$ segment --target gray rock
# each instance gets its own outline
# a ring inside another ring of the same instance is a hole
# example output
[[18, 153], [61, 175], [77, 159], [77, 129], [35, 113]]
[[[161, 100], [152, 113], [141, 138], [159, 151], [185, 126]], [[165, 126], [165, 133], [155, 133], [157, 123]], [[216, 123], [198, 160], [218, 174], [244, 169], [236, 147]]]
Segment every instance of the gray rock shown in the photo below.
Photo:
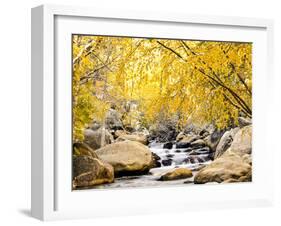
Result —
[[221, 138], [216, 148], [216, 151], [214, 157], [215, 159], [219, 157], [230, 147], [236, 133], [238, 132], [239, 128], [237, 128], [239, 127], [235, 128], [225, 132]]
[[104, 145], [108, 144], [113, 143], [113, 136], [107, 131], [109, 130], [103, 130], [101, 129], [94, 131], [90, 129], [86, 129], [84, 132], [84, 142], [90, 146], [94, 151], [102, 146], [101, 141], [102, 143], [102, 137], [104, 134]]
[[181, 141], [176, 143], [176, 148], [187, 148], [191, 147], [191, 143], [189, 142], [183, 142]]
[[149, 144], [148, 143], [148, 140], [146, 136], [142, 134], [126, 134], [119, 136], [116, 140], [116, 142], [124, 141], [127, 140], [139, 142], [145, 145]]
[[240, 126], [241, 128], [245, 126], [251, 125], [252, 124], [252, 120], [250, 118], [238, 117], [239, 128]]
[[176, 139], [177, 133], [176, 128], [177, 122], [176, 118], [173, 118], [169, 120], [167, 119], [163, 120], [163, 119], [154, 124], [149, 127], [149, 140], [153, 140], [157, 139], [157, 141], [162, 142], [168, 142]]
[[252, 127], [251, 125], [241, 128], [235, 135], [233, 141], [229, 149], [231, 149], [231, 151], [241, 156], [242, 156], [245, 154], [251, 154], [252, 150]]
[[156, 168], [161, 167], [161, 161], [160, 163], [161, 159], [161, 158], [156, 154], [152, 152], [152, 156], [153, 162], [152, 168]]
[[173, 143], [172, 142], [168, 142], [164, 144], [163, 147], [165, 149], [172, 149], [173, 145]]
[[110, 164], [102, 162], [101, 160], [87, 156], [74, 156], [73, 159], [73, 187], [75, 188], [80, 187], [84, 187], [102, 184], [106, 183], [110, 183], [114, 181], [114, 172], [113, 168]]
[[101, 123], [96, 121], [94, 121], [89, 125], [89, 129], [93, 130], [97, 130], [101, 127]]
[[213, 133], [205, 138], [204, 139], [204, 140], [209, 147], [210, 147], [213, 152], [217, 151], [216, 150], [216, 148], [220, 140], [224, 133], [224, 131], [215, 130]]
[[194, 134], [190, 134], [188, 135], [184, 135], [184, 137], [179, 141], [182, 142], [186, 142], [191, 143], [197, 140], [198, 139], [200, 139], [200, 136]]
[[191, 145], [192, 148], [201, 148], [206, 146], [206, 142], [204, 140], [200, 139], [197, 140], [192, 142]]
[[119, 129], [123, 129], [123, 125], [122, 123], [120, 114], [114, 109], [110, 108], [106, 115], [105, 121], [106, 127], [106, 128], [115, 130]]
[[165, 159], [167, 160], [162, 160], [162, 164], [165, 166], [169, 166], [172, 165], [172, 159]]
[[209, 154], [211, 152], [209, 147], [203, 147], [203, 148], [192, 150], [194, 151], [191, 151], [189, 155], [194, 155]]
[[182, 139], [186, 136], [183, 132], [181, 132], [177, 135], [176, 140], [176, 141], [180, 141]]
[[85, 143], [74, 143], [73, 146], [73, 155], [78, 156], [82, 156], [84, 155], [89, 156], [94, 158], [98, 158], [94, 150], [91, 149], [90, 146], [89, 146]]

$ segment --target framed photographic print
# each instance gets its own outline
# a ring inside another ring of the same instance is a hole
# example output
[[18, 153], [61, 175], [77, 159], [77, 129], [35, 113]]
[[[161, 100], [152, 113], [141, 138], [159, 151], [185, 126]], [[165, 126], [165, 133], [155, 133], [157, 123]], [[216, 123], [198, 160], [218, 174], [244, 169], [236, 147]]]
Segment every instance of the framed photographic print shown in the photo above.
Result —
[[263, 19], [186, 15], [169, 13], [125, 12], [65, 6], [45, 5], [32, 9], [32, 216], [44, 220], [153, 213], [161, 212], [186, 211], [190, 209], [238, 207], [268, 205], [272, 203], [272, 178], [268, 177], [268, 172], [272, 170], [272, 149], [265, 135], [267, 130], [267, 111], [270, 107], [269, 97], [272, 81], [272, 21]]

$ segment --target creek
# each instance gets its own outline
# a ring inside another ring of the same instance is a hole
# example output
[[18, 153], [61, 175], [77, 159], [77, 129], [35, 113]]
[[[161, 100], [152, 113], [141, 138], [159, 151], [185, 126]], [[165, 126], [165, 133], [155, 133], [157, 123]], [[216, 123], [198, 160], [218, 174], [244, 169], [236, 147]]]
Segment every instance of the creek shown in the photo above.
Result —
[[[95, 186], [94, 188], [116, 188], [149, 187], [159, 187], [170, 185], [174, 185], [193, 184], [193, 178], [197, 171], [207, 164], [211, 163], [211, 153], [209, 149], [205, 147], [195, 148], [177, 148], [175, 142], [171, 143], [170, 147], [168, 148], [162, 143], [158, 143], [153, 141], [147, 146], [150, 148], [151, 152], [158, 156], [157, 159], [158, 167], [150, 169], [148, 173], [144, 175], [124, 176], [116, 178], [115, 179], [114, 183]], [[163, 174], [172, 170], [179, 167], [184, 168], [189, 168], [194, 173], [192, 178], [175, 180], [167, 181], [160, 181], [159, 179]]]

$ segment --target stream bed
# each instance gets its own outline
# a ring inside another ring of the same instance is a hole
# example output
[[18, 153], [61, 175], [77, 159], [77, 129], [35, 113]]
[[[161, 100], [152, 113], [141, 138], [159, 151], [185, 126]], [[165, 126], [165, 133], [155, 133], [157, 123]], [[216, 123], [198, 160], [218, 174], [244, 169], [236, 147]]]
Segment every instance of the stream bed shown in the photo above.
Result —
[[[148, 173], [144, 175], [130, 176], [124, 176], [116, 178], [113, 183], [100, 185], [92, 187], [95, 189], [106, 188], [128, 188], [160, 186], [174, 185], [189, 184], [193, 184], [193, 178], [197, 174], [195, 173], [205, 165], [210, 163], [211, 159], [210, 150], [203, 147], [197, 148], [178, 148], [176, 144], [172, 144], [167, 148], [164, 143], [151, 142], [148, 146], [152, 152], [158, 156], [158, 167], [150, 169]], [[160, 181], [160, 176], [174, 169], [179, 167], [183, 168], [187, 168], [192, 170], [193, 174], [192, 178], [183, 179], [167, 181]]]

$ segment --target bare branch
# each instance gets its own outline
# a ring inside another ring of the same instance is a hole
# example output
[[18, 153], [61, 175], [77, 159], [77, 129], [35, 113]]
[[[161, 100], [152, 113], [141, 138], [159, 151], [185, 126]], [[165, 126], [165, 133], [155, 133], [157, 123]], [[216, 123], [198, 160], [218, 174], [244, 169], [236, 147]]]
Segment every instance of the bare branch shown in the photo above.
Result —
[[172, 52], [180, 58], [186, 62], [186, 60], [177, 52], [171, 48], [162, 43], [163, 42], [158, 41], [156, 42], [165, 48]]

